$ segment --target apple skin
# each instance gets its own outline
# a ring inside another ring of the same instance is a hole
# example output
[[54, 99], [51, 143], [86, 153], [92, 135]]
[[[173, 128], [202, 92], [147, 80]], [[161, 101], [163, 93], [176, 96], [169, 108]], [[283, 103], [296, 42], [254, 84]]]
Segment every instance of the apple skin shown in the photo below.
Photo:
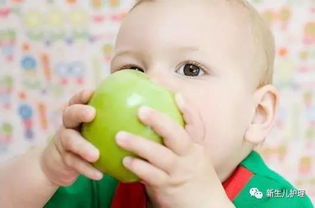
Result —
[[126, 156], [136, 156], [132, 153], [124, 150], [117, 145], [115, 139], [115, 135], [120, 131], [126, 131], [143, 137], [159, 143], [163, 144], [161, 137], [153, 131], [150, 127], [146, 126], [139, 121], [137, 115], [139, 107], [144, 106], [148, 106], [168, 115], [169, 117], [182, 126], [184, 126], [184, 121], [181, 113], [177, 106], [174, 98], [174, 94], [165, 88], [151, 81], [144, 73], [134, 70], [126, 69], [114, 73], [104, 79], [95, 91], [89, 103], [92, 106], [96, 109], [96, 117], [92, 122], [83, 124], [81, 132], [84, 137], [99, 149], [100, 153], [100, 157], [93, 165], [98, 169], [106, 173], [123, 182], [135, 182], [139, 180], [137, 176], [125, 168], [122, 164], [122, 159]]

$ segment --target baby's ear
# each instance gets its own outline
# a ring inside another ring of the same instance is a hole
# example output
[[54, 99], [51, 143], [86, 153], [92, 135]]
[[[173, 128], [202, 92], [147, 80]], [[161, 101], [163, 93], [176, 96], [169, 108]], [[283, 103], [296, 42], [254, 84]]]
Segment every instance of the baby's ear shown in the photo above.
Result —
[[278, 91], [274, 86], [270, 85], [265, 85], [255, 91], [254, 96], [254, 103], [255, 107], [253, 116], [249, 125], [245, 133], [245, 138], [244, 136], [244, 140], [255, 145], [259, 144], [264, 141], [264, 140], [271, 130], [277, 117], [278, 111], [279, 99], [279, 95]]

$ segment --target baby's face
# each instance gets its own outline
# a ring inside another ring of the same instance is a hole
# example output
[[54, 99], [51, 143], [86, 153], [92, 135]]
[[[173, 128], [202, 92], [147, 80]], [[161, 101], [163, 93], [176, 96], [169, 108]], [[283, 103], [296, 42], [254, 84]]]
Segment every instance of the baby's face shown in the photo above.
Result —
[[252, 44], [250, 29], [245, 18], [238, 14], [235, 8], [229, 8], [223, 3], [213, 5], [210, 1], [196, 0], [192, 1], [184, 0], [161, 1], [145, 2], [136, 7], [125, 20], [122, 25], [116, 41], [116, 47], [111, 68], [113, 72], [122, 69], [131, 68], [141, 70], [154, 80], [174, 92], [178, 92], [191, 103], [191, 107], [196, 117], [200, 118], [203, 122], [193, 126], [191, 133], [193, 138], [204, 145], [209, 153], [220, 178], [226, 177], [225, 173], [234, 168], [238, 162], [233, 158], [238, 158], [244, 144], [243, 137], [252, 115], [252, 98], [257, 82], [257, 76], [252, 68], [256, 51]]

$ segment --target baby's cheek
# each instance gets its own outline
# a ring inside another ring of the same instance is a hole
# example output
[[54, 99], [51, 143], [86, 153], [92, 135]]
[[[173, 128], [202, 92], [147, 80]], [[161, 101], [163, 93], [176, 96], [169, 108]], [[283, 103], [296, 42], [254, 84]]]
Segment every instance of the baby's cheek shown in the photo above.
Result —
[[234, 139], [238, 134], [238, 127], [237, 120], [235, 117], [233, 110], [228, 108], [223, 105], [219, 106], [218, 104], [209, 104], [209, 107], [201, 114], [203, 117], [203, 121], [205, 128], [205, 139], [207, 142], [209, 147], [214, 149], [221, 148], [225, 146], [229, 146], [230, 143], [234, 143]]
[[237, 119], [235, 117], [235, 113], [236, 109], [234, 109], [233, 103], [226, 101], [225, 95], [217, 92], [218, 93], [211, 93], [203, 94], [201, 99], [200, 94], [191, 96], [190, 99], [193, 103], [193, 107], [192, 111], [195, 115], [195, 117], [199, 117], [200, 123], [196, 125], [196, 124], [188, 128], [189, 130], [196, 140], [208, 140], [207, 143], [211, 144], [211, 146], [223, 145], [227, 140], [233, 133]]

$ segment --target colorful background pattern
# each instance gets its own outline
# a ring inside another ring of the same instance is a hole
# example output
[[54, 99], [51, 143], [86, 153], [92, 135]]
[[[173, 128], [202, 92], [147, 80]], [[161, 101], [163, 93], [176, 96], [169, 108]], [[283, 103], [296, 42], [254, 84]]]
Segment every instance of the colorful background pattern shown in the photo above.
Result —
[[[64, 105], [71, 95], [83, 88], [95, 86], [104, 77], [109, 74], [109, 64], [115, 39], [121, 21], [135, 0], [34, 0], [30, 1], [22, 0], [0, 0], [0, 161], [21, 153], [34, 146], [43, 144], [56, 131], [61, 121], [61, 111]], [[315, 0], [250, 0], [263, 15], [273, 29], [277, 43], [277, 57], [275, 75], [275, 84], [281, 91], [281, 100], [279, 116], [273, 133], [259, 150], [264, 156], [268, 164], [286, 177], [299, 188], [304, 189], [315, 199]]]

